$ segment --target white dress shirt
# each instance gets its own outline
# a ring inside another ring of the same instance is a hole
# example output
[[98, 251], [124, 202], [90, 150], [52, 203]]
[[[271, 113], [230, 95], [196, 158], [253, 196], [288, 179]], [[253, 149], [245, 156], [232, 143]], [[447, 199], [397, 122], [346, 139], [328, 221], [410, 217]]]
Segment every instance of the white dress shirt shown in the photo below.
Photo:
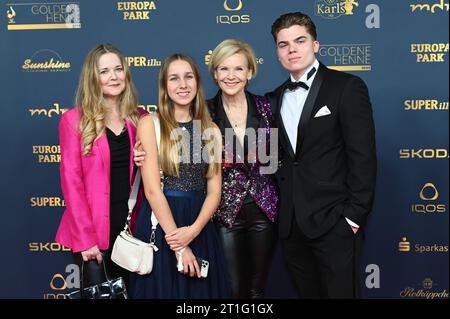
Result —
[[[303, 109], [309, 90], [299, 87], [293, 91], [288, 90], [290, 89], [285, 90], [282, 101], [281, 110], [280, 112], [284, 127], [287, 134], [293, 150], [294, 155], [296, 151], [297, 139], [297, 130]], [[301, 77], [298, 81], [295, 80], [291, 74], [291, 82], [305, 82], [310, 88], [319, 67], [319, 63], [317, 58], [314, 63], [306, 71]], [[308, 79], [307, 78], [308, 73], [313, 69], [311, 68], [315, 68], [316, 72]]]

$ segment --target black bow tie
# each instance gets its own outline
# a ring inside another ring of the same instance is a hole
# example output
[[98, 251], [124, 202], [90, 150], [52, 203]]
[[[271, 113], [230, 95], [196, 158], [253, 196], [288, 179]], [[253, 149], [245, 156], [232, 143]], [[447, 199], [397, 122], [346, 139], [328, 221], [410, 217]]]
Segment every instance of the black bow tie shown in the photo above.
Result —
[[294, 91], [295, 90], [299, 87], [301, 87], [305, 89], [305, 90], [309, 90], [309, 86], [306, 83], [302, 82], [294, 82], [290, 81], [287, 85], [286, 88], [290, 90], [290, 91]]
[[[300, 87], [304, 88], [305, 90], [309, 90], [309, 86], [306, 83], [302, 82], [295, 82], [289, 81], [289, 82], [286, 87], [288, 89], [291, 91], [293, 91]], [[314, 67], [308, 72], [307, 76], [307, 80], [309, 80], [314, 73], [316, 72], [316, 68]]]

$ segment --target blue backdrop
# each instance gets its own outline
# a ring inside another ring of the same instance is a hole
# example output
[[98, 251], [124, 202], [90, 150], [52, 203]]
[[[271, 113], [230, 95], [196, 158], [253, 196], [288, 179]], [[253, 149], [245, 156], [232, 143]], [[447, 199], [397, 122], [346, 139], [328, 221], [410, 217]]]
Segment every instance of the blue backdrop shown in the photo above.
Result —
[[[58, 298], [76, 286], [77, 269], [73, 267], [71, 253], [53, 241], [64, 207], [59, 180], [59, 146], [57, 125], [64, 110], [72, 107], [81, 66], [88, 51], [97, 44], [107, 42], [119, 47], [127, 57], [140, 95], [140, 105], [150, 110], [157, 106], [157, 76], [161, 61], [172, 52], [181, 51], [192, 55], [200, 66], [208, 96], [212, 97], [217, 89], [207, 73], [207, 63], [212, 49], [225, 38], [238, 38], [250, 43], [255, 49], [259, 65], [259, 74], [249, 87], [254, 93], [261, 94], [273, 89], [286, 79], [287, 75], [278, 62], [270, 29], [272, 23], [280, 14], [291, 11], [304, 11], [316, 22], [321, 49], [317, 57], [326, 65], [361, 76], [368, 85], [373, 106], [377, 137], [378, 175], [374, 210], [368, 224], [362, 267], [363, 298], [448, 298], [448, 196], [449, 190], [448, 167], [448, 87], [449, 83], [448, 60], [448, 0], [302, 0], [271, 1], [267, 0], [160, 0], [152, 1], [82, 0], [76, 1], [13, 0], [0, 2], [0, 47], [1, 75], [0, 81], [2, 154], [0, 163], [4, 170], [1, 178], [2, 218], [1, 244], [2, 248], [0, 298]], [[268, 281], [267, 296], [275, 298], [291, 298], [296, 296], [278, 249]]]

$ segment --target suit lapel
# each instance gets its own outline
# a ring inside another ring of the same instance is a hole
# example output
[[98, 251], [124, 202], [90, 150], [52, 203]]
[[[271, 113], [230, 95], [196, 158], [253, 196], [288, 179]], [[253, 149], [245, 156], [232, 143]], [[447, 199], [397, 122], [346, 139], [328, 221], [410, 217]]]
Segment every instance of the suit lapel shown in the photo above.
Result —
[[279, 90], [276, 94], [276, 107], [277, 105], [276, 114], [276, 119], [277, 125], [281, 134], [280, 142], [284, 150], [286, 150], [289, 155], [293, 158], [294, 156], [294, 152], [285, 129], [281, 114], [282, 99], [283, 99], [284, 92], [286, 88], [287, 83], [289, 83], [290, 79], [289, 79], [284, 83], [283, 83]]
[[[234, 152], [226, 153], [227, 147], [225, 136], [226, 122], [227, 121], [225, 112], [224, 111], [221, 98], [221, 90], [219, 90], [215, 97], [209, 101], [210, 112], [213, 120], [220, 130], [222, 135], [223, 151], [222, 155], [224, 160], [228, 161], [229, 160], [234, 161]], [[228, 158], [231, 154], [232, 158]]]
[[225, 126], [226, 115], [224, 112], [222, 105], [221, 96], [221, 91], [219, 90], [215, 97], [212, 99], [211, 104], [213, 120], [219, 128], [223, 136], [225, 136], [225, 130], [226, 124]]
[[309, 123], [314, 105], [323, 81], [323, 75], [325, 68], [324, 64], [320, 64], [318, 71], [310, 88], [304, 105], [298, 127], [297, 132], [297, 143], [296, 147], [295, 158], [298, 158], [300, 153], [301, 147], [303, 143], [306, 130], [308, 123]]
[[249, 94], [251, 93], [246, 92], [247, 103], [248, 107], [248, 111], [246, 124], [246, 128], [252, 128], [256, 130], [260, 127], [264, 127], [263, 119], [261, 115], [258, 113], [257, 109], [256, 104], [253, 97]]

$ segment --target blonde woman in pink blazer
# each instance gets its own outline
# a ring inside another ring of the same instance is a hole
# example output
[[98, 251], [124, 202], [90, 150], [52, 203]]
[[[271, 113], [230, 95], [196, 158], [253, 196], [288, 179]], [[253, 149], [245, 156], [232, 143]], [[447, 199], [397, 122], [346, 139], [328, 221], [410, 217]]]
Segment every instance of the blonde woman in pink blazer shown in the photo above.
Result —
[[61, 153], [61, 164], [60, 168], [62, 191], [66, 204], [66, 208], [57, 232], [56, 241], [72, 249], [77, 262], [81, 265], [81, 258], [85, 263], [85, 277], [90, 285], [103, 280], [103, 267], [99, 265], [104, 260], [109, 275], [114, 278], [121, 276], [127, 281], [128, 273], [110, 260], [111, 250], [115, 239], [125, 224], [128, 211], [127, 202], [134, 173], [133, 150], [136, 134], [136, 125], [143, 112], [137, 108], [137, 95], [127, 63], [119, 50], [110, 45], [99, 45], [90, 51], [84, 62], [77, 92], [76, 107], [63, 114], [59, 126]]

